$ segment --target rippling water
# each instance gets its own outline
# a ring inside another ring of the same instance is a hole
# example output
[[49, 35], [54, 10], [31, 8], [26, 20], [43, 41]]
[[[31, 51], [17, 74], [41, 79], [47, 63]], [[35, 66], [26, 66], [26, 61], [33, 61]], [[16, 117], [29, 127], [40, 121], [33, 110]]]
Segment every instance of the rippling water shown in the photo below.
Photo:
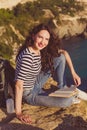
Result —
[[[67, 51], [68, 51], [70, 55], [75, 69], [79, 76], [81, 77], [82, 81], [81, 88], [87, 89], [87, 39], [84, 39], [86, 40], [79, 38], [75, 38], [77, 39], [66, 40], [68, 41], [64, 42], [64, 46]], [[70, 80], [71, 80], [71, 76], [69, 71], [70, 70], [66, 69], [67, 70], [66, 74], [69, 79]]]

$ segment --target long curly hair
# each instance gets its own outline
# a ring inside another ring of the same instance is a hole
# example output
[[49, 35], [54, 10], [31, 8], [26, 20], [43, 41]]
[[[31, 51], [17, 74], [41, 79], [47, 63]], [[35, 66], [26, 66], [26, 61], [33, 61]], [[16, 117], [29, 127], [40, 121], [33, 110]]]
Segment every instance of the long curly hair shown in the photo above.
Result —
[[42, 71], [47, 72], [49, 70], [51, 71], [52, 75], [54, 74], [53, 59], [53, 58], [58, 56], [60, 55], [59, 50], [61, 47], [60, 41], [56, 35], [48, 25], [42, 24], [40, 24], [36, 26], [31, 30], [32, 31], [28, 34], [30, 35], [26, 38], [25, 42], [21, 47], [20, 49], [19, 47], [18, 55], [17, 53], [16, 60], [17, 58], [22, 51], [26, 48], [30, 46], [33, 46], [34, 44], [33, 36], [35, 35], [42, 30], [47, 30], [49, 32], [50, 36], [49, 42], [47, 46], [43, 49], [41, 51], [41, 59], [42, 67]]
[[46, 72], [50, 70], [52, 75], [53, 77], [54, 75], [54, 68], [53, 61], [54, 57], [59, 57], [61, 53], [60, 54], [60, 50], [62, 47], [61, 41], [57, 36], [55, 37], [53, 36], [55, 35], [51, 36], [51, 38], [47, 47], [42, 50], [41, 49], [41, 53], [42, 59], [41, 57], [42, 65], [42, 71]]

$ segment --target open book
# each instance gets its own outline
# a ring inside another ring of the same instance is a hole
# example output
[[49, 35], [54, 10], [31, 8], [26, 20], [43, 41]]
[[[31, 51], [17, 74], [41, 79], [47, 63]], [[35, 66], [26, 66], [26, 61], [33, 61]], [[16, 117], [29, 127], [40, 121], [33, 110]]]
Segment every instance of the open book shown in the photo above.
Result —
[[49, 96], [62, 97], [66, 97], [67, 98], [77, 94], [78, 93], [78, 89], [77, 91], [76, 86], [72, 85], [70, 86], [72, 87], [65, 87], [57, 90], [49, 94]]

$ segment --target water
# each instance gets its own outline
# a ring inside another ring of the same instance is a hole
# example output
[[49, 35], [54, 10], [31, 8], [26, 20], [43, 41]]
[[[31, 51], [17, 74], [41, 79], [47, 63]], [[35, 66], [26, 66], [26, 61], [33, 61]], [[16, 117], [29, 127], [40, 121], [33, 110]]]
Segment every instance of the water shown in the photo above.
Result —
[[[85, 89], [87, 89], [87, 39], [84, 39], [86, 40], [79, 38], [75, 38], [77, 39], [72, 39], [65, 42], [64, 41], [64, 46], [67, 51], [68, 51], [70, 55], [75, 69], [77, 73], [81, 78], [82, 79], [82, 83], [80, 87], [80, 88]], [[69, 70], [67, 68], [66, 70], [66, 74], [68, 79], [71, 80], [71, 75]]]

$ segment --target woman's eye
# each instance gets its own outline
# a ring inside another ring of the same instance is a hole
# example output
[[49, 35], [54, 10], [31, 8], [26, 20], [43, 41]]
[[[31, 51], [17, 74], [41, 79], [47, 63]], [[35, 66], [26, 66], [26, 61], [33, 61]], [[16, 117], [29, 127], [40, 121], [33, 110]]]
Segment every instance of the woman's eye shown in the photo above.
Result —
[[49, 41], [49, 38], [45, 38], [42, 36], [38, 35], [38, 38], [45, 39], [47, 41]]
[[46, 41], [49, 41], [48, 37], [47, 39], [46, 37]]
[[42, 38], [42, 36], [37, 36], [40, 38]]

